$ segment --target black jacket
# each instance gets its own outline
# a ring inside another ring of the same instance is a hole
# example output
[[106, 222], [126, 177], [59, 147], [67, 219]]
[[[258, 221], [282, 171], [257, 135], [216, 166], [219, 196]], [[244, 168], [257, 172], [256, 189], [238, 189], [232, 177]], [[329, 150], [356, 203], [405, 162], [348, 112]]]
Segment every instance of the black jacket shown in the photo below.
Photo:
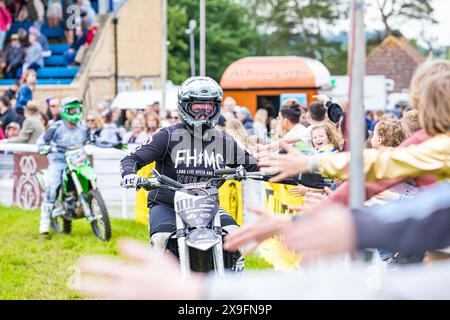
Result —
[[[242, 165], [249, 172], [257, 170], [257, 160], [245, 150], [241, 148], [231, 136], [214, 129], [208, 131], [202, 139], [195, 138], [182, 124], [179, 124], [162, 129], [151, 137], [152, 138], [122, 159], [120, 164], [122, 177], [128, 174], [136, 173], [139, 169], [152, 162], [156, 162], [156, 168], [160, 174], [163, 174], [181, 183], [195, 183], [209, 180], [215, 170], [222, 169], [226, 166], [235, 167]], [[148, 198], [149, 205], [156, 203], [173, 207], [174, 191], [158, 189], [150, 192]]]

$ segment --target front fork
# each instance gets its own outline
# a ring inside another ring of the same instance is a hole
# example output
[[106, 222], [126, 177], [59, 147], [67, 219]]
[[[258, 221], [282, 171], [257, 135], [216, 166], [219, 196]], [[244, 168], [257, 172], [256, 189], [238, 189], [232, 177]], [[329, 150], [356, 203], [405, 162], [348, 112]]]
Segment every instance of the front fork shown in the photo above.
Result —
[[78, 194], [81, 206], [84, 213], [89, 222], [91, 222], [94, 220], [94, 216], [93, 216], [87, 200], [83, 192], [83, 189], [81, 185], [75, 172], [72, 171], [70, 174], [73, 182], [75, 186], [77, 193]]
[[[181, 270], [183, 277], [188, 277], [190, 273], [189, 249], [186, 243], [186, 234], [177, 234], [177, 240], [179, 256], [179, 259]], [[187, 228], [186, 227], [180, 216], [176, 213], [176, 223], [177, 233], [179, 232], [183, 232]]]
[[[224, 275], [224, 267], [223, 248], [222, 239], [221, 240], [221, 241], [213, 247], [213, 254], [215, 270], [215, 274], [220, 277]], [[222, 238], [222, 232], [221, 233], [222, 228], [221, 224], [220, 209], [219, 212], [215, 215], [213, 225], [214, 230], [220, 230], [220, 237]]]

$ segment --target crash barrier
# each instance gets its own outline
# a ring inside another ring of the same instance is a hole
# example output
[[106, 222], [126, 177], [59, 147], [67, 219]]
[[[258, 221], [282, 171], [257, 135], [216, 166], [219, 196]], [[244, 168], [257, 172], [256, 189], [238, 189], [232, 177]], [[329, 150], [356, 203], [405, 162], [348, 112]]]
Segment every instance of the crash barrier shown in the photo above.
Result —
[[[280, 184], [251, 180], [247, 180], [242, 182], [236, 181], [226, 181], [219, 189], [219, 198], [220, 204], [237, 222], [241, 226], [255, 221], [256, 216], [247, 210], [249, 207], [260, 208], [265, 208], [270, 212], [274, 212], [278, 214], [291, 215], [295, 213], [288, 209], [291, 206], [298, 206], [303, 204], [303, 197], [294, 196], [289, 193], [289, 190], [292, 186]], [[258, 254], [273, 265], [275, 269], [283, 270], [296, 268], [301, 262], [300, 257], [289, 250], [283, 244], [283, 239], [278, 237], [267, 240], [258, 247]], [[147, 192], [143, 190], [139, 190], [136, 197], [136, 221], [144, 224], [148, 224], [149, 209], [147, 207]], [[147, 178], [151, 176], [151, 170], [155, 164], [151, 164], [138, 171], [139, 175]]]
[[[48, 167], [47, 158], [38, 154], [36, 145], [26, 144], [0, 144], [0, 205], [7, 206], [11, 206], [16, 205], [24, 209], [31, 210], [39, 208], [43, 200], [44, 193], [39, 184], [36, 175], [39, 171]], [[85, 149], [92, 159], [94, 168], [98, 178], [98, 187], [101, 192], [111, 216], [132, 219], [134, 219], [135, 194], [134, 190], [127, 190], [120, 188], [120, 178], [119, 161], [127, 152], [111, 148], [100, 148], [88, 145]]]

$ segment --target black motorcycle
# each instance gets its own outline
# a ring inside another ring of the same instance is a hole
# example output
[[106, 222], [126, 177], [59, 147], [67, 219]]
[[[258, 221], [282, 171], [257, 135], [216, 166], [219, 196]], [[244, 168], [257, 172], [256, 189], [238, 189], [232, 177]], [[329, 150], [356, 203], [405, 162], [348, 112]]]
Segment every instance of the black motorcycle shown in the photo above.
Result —
[[229, 267], [233, 261], [227, 261], [230, 257], [228, 253], [224, 255], [222, 243], [225, 232], [222, 228], [219, 210], [220, 206], [218, 192], [216, 185], [227, 180], [234, 180], [241, 181], [247, 179], [263, 180], [265, 173], [257, 172], [246, 172], [241, 165], [236, 169], [228, 169], [216, 170], [213, 176], [205, 182], [190, 184], [182, 184], [164, 175], [160, 174], [153, 168], [151, 178], [141, 178], [135, 187], [150, 190], [157, 188], [166, 188], [175, 192], [174, 201], [174, 207], [176, 214], [176, 229], [171, 235], [165, 246], [166, 250], [173, 252], [179, 259], [181, 269], [184, 275], [188, 275], [191, 271], [196, 272], [208, 272], [213, 271], [219, 276], [224, 275], [224, 269]]

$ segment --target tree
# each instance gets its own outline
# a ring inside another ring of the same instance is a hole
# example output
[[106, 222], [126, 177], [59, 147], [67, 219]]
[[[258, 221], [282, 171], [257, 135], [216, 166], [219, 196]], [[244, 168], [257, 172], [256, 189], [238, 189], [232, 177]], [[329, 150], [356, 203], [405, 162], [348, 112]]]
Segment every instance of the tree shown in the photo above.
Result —
[[[207, 0], [206, 5], [206, 71], [207, 75], [219, 81], [225, 68], [234, 61], [243, 57], [255, 54], [260, 37], [255, 27], [251, 24], [248, 12], [245, 7], [231, 0]], [[185, 34], [190, 18], [199, 21], [199, 0], [168, 0], [168, 34], [169, 42], [168, 73], [169, 79], [175, 83], [179, 83], [190, 76], [189, 49], [189, 36]], [[198, 45], [199, 32], [198, 27], [195, 33], [196, 42]], [[196, 56], [198, 62], [199, 53], [197, 44], [196, 49]]]
[[431, 4], [431, 0], [377, 0], [375, 4], [379, 11], [385, 28], [385, 35], [388, 36], [392, 35], [394, 29], [397, 29], [400, 21], [403, 18], [426, 21], [436, 24], [436, 20], [431, 16], [434, 10]]
[[[263, 40], [257, 51], [258, 55], [296, 55], [309, 57], [320, 60], [333, 74], [345, 74], [347, 61], [346, 55], [347, 49], [344, 43], [332, 39], [325, 30], [329, 31], [336, 23], [347, 15], [348, 6], [346, 1], [340, 0], [333, 1], [323, 0], [246, 0], [248, 10], [251, 10]], [[263, 8], [259, 10], [254, 8]]]

